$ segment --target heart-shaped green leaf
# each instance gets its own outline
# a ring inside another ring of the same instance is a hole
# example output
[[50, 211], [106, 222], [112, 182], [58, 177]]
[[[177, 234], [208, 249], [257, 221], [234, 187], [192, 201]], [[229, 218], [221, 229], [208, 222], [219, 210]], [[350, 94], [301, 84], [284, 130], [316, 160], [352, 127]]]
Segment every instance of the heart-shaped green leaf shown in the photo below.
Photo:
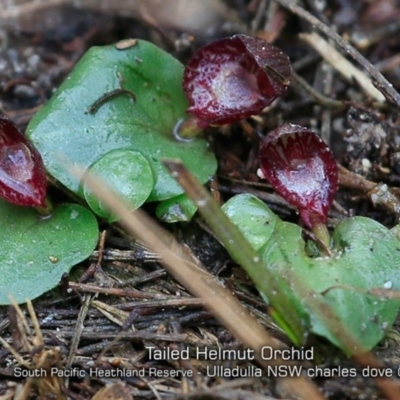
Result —
[[[281, 289], [293, 301], [293, 308], [307, 312], [310, 318], [310, 330], [314, 333], [324, 336], [350, 354], [361, 350], [353, 348], [345, 348], [340, 337], [340, 332], [334, 331], [326, 324], [326, 320], [318, 317], [318, 313], [306, 308], [304, 299], [300, 293], [296, 291], [296, 284], [291, 278], [295, 277], [302, 286], [320, 294], [350, 333], [355, 337], [363, 350], [369, 350], [380, 341], [397, 316], [400, 301], [381, 297], [374, 296], [366, 292], [374, 288], [389, 288], [400, 289], [400, 277], [398, 272], [400, 268], [400, 242], [394, 234], [376, 221], [362, 217], [354, 217], [343, 221], [336, 228], [333, 235], [332, 257], [308, 258], [305, 249], [305, 243], [301, 235], [301, 228], [296, 225], [281, 221], [264, 203], [250, 195], [241, 195], [233, 198], [222, 207], [230, 218], [242, 231], [252, 246], [257, 250], [264, 261], [264, 265], [280, 278]], [[266, 235], [262, 241], [262, 232]]]
[[0, 270], [0, 305], [10, 304], [10, 295], [19, 303], [35, 298], [56, 286], [64, 273], [69, 272], [72, 267], [89, 256], [96, 245], [98, 238], [98, 232], [97, 221], [92, 213], [79, 205], [71, 204], [66, 204], [56, 207], [51, 217], [44, 219], [40, 217], [34, 209], [16, 206], [0, 200]]
[[[65, 167], [65, 158], [71, 163], [88, 168], [107, 153], [119, 149], [130, 149], [141, 153], [149, 161], [154, 177], [155, 185], [147, 201], [159, 201], [179, 195], [183, 192], [181, 188], [168, 173], [160, 162], [161, 158], [179, 158], [204, 184], [215, 171], [217, 164], [214, 156], [208, 149], [207, 142], [200, 138], [189, 141], [178, 140], [174, 134], [174, 128], [180, 120], [186, 117], [187, 102], [182, 87], [183, 66], [174, 58], [151, 43], [139, 40], [133, 40], [128, 43], [92, 48], [83, 57], [75, 67], [68, 79], [62, 84], [50, 100], [32, 119], [27, 130], [27, 135], [38, 149], [49, 172], [71, 190], [83, 197], [83, 192], [78, 179], [70, 174]], [[119, 186], [131, 178], [128, 171], [127, 176], [121, 175]]]

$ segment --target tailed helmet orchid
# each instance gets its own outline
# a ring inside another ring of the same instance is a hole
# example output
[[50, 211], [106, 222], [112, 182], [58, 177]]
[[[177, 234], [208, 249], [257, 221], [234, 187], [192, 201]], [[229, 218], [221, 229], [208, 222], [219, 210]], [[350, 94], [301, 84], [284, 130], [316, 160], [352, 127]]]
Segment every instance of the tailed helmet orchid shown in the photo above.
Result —
[[337, 165], [329, 148], [315, 133], [304, 127], [291, 124], [284, 124], [267, 135], [261, 143], [259, 154], [261, 173], [282, 197], [298, 209], [304, 225], [314, 231], [326, 224], [328, 211], [331, 205], [338, 187], [338, 176]]
[[191, 114], [200, 129], [213, 125], [221, 125], [235, 122], [259, 113], [277, 98], [285, 93], [290, 82], [292, 72], [289, 59], [280, 49], [261, 39], [239, 34], [234, 36], [217, 40], [198, 49], [185, 68], [183, 82], [183, 87], [190, 106], [187, 111]]
[[0, 197], [11, 203], [18, 205], [38, 207], [46, 207], [46, 192], [47, 188], [46, 171], [41, 156], [37, 150], [25, 137], [17, 128], [13, 122], [6, 117], [0, 116]]

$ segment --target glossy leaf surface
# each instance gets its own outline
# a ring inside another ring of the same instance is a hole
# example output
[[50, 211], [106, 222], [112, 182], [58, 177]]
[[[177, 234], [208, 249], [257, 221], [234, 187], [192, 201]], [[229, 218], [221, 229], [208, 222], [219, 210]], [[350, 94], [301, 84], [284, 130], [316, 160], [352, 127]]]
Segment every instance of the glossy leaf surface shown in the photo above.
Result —
[[[400, 290], [400, 280], [398, 272], [400, 268], [400, 242], [395, 234], [374, 220], [362, 217], [355, 217], [345, 220], [338, 225], [333, 234], [333, 256], [311, 258], [307, 256], [300, 226], [282, 221], [261, 201], [250, 195], [239, 195], [228, 201], [223, 208], [232, 221], [236, 224], [263, 259], [265, 266], [279, 278], [281, 289], [292, 301], [294, 309], [308, 313], [310, 321], [310, 331], [325, 337], [342, 348], [346, 353], [351, 354], [374, 347], [383, 337], [396, 318], [400, 301], [371, 295], [366, 292], [374, 288], [382, 289], [388, 287]], [[344, 325], [360, 344], [360, 349], [346, 348], [339, 332], [331, 330], [313, 309], [306, 309], [304, 298], [296, 288], [296, 280], [309, 289], [320, 294]], [[262, 231], [265, 235], [264, 244], [261, 239]], [[261, 290], [259, 282], [253, 282]]]
[[55, 208], [51, 217], [44, 219], [40, 218], [35, 210], [30, 208], [22, 208], [0, 200], [0, 270], [0, 305], [9, 304], [11, 299], [7, 296], [11, 295], [20, 303], [35, 298], [58, 285], [63, 274], [69, 272], [72, 267], [87, 258], [96, 246], [98, 238], [98, 232], [97, 221], [92, 213], [79, 205], [71, 204], [65, 204]]
[[[121, 149], [112, 151], [99, 158], [89, 169], [89, 172], [100, 178], [105, 183], [116, 193], [118, 193], [123, 201], [130, 206], [131, 211], [141, 206], [149, 196], [154, 186], [154, 180], [152, 171], [149, 163], [145, 157], [140, 153], [127, 149]], [[104, 207], [97, 197], [84, 185], [84, 195], [87, 202], [94, 212], [112, 222], [117, 220], [116, 216], [111, 215], [107, 207]]]
[[[83, 197], [83, 191], [78, 180], [66, 170], [64, 160], [88, 168], [107, 153], [114, 150], [128, 149], [140, 152], [148, 161], [153, 172], [155, 184], [147, 201], [157, 201], [173, 197], [182, 193], [182, 189], [167, 172], [160, 162], [161, 158], [180, 158], [204, 184], [216, 170], [216, 161], [205, 140], [198, 138], [191, 141], [178, 141], [174, 135], [174, 128], [179, 120], [186, 117], [187, 102], [182, 89], [183, 66], [174, 58], [151, 43], [139, 40], [132, 40], [130, 45], [114, 45], [102, 47], [94, 47], [87, 52], [47, 104], [37, 113], [28, 126], [27, 134], [40, 152], [49, 172], [71, 190]], [[129, 176], [121, 176], [121, 183], [126, 182]], [[125, 92], [117, 92], [121, 86]], [[94, 104], [98, 106], [90, 108]]]

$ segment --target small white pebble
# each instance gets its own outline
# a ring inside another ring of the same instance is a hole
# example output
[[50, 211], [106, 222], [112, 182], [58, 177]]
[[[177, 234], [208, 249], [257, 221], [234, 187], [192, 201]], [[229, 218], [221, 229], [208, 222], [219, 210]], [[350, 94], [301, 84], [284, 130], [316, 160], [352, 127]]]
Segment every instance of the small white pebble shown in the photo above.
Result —
[[386, 282], [385, 282], [383, 286], [385, 288], [383, 289], [388, 289], [388, 290], [392, 288], [393, 287], [393, 283], [392, 281], [388, 281]]
[[372, 167], [372, 163], [367, 158], [363, 158], [361, 162], [362, 162], [362, 165], [363, 171], [365, 174], [369, 172]]

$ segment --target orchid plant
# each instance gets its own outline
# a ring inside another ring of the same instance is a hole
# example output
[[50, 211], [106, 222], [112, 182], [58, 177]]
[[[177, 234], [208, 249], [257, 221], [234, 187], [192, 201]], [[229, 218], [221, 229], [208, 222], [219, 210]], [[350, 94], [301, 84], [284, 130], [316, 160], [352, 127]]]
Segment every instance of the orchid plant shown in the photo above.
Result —
[[0, 197], [14, 204], [25, 206], [46, 207], [46, 201], [47, 181], [45, 168], [40, 154], [34, 146], [25, 138], [12, 121], [3, 116], [0, 116]]
[[[209, 44], [199, 49], [185, 68], [173, 57], [150, 43], [137, 39], [90, 49], [79, 62], [66, 80], [29, 123], [25, 138], [7, 118], [0, 118], [0, 195], [10, 203], [0, 200], [1, 246], [0, 304], [9, 304], [8, 293], [21, 302], [36, 297], [55, 286], [63, 273], [88, 256], [96, 245], [98, 230], [95, 215], [112, 223], [116, 220], [90, 190], [64, 166], [67, 162], [94, 173], [108, 183], [133, 210], [145, 202], [158, 201], [157, 214], [170, 222], [190, 219], [196, 208], [161, 162], [165, 158], [180, 158], [203, 184], [216, 172], [217, 162], [207, 142], [199, 135], [205, 128], [233, 123], [260, 113], [275, 100], [286, 93], [291, 79], [290, 59], [279, 49], [261, 39], [237, 34]], [[330, 235], [326, 226], [328, 212], [338, 187], [338, 173], [334, 158], [328, 147], [316, 134], [305, 127], [286, 123], [264, 136], [259, 149], [260, 173], [284, 199], [297, 208], [304, 226], [313, 231], [321, 246], [322, 252], [310, 256], [299, 226], [282, 220], [257, 198], [244, 194], [231, 198], [222, 208], [257, 253], [263, 267], [275, 275], [284, 299], [304, 323], [301, 332], [287, 320], [284, 314], [273, 314], [295, 344], [303, 344], [307, 331], [326, 337], [349, 354], [370, 349], [383, 337], [397, 315], [398, 301], [385, 296], [375, 297], [368, 292], [375, 287], [400, 287], [398, 254], [400, 243], [396, 233], [368, 218], [354, 217], [341, 222]], [[348, 348], [305, 298], [308, 292], [315, 293], [360, 341], [362, 348]], [[85, 207], [74, 204], [57, 204], [44, 219], [27, 206], [46, 207], [46, 173], [80, 198]], [[267, 281], [255, 279], [254, 283], [268, 303]], [[262, 276], [262, 272], [252, 270], [253, 265], [242, 265], [251, 277]]]
[[181, 124], [178, 133], [183, 137], [191, 137], [201, 132], [201, 130], [211, 125], [221, 125], [235, 122], [259, 113], [277, 98], [283, 95], [289, 86], [291, 74], [291, 67], [289, 59], [280, 49], [261, 39], [240, 34], [229, 38], [224, 38], [213, 42], [198, 49], [185, 68], [183, 80], [183, 87], [190, 106], [186, 111], [193, 116]]
[[[264, 267], [274, 274], [281, 291], [292, 306], [283, 313], [271, 313], [296, 344], [303, 345], [308, 331], [324, 336], [350, 354], [366, 351], [375, 345], [383, 336], [396, 317], [400, 302], [383, 296], [371, 298], [366, 292], [375, 287], [400, 288], [400, 281], [397, 273], [400, 263], [395, 255], [400, 243], [396, 235], [397, 230], [391, 231], [371, 219], [356, 217], [345, 220], [336, 227], [331, 238], [326, 225], [328, 213], [338, 188], [338, 170], [333, 154], [317, 134], [305, 127], [286, 123], [264, 136], [259, 149], [260, 177], [267, 180], [286, 201], [297, 208], [304, 226], [312, 230], [319, 245], [320, 252], [310, 254], [302, 237], [302, 229], [297, 225], [282, 221], [264, 204], [253, 196], [244, 194], [231, 198], [222, 208], [263, 260]], [[238, 35], [220, 40], [200, 48], [189, 62], [184, 72], [184, 88], [190, 104], [188, 112], [192, 115], [180, 125], [180, 136], [191, 137], [201, 128], [235, 122], [259, 113], [274, 100], [285, 93], [290, 81], [291, 70], [288, 58], [278, 49], [260, 39]], [[350, 344], [338, 333], [329, 320], [316, 309], [311, 308], [307, 294], [312, 292], [320, 307], [330, 310], [331, 315], [346, 326], [348, 334], [357, 339]], [[266, 293], [272, 293], [260, 271], [254, 271], [255, 264], [243, 265], [266, 301], [272, 302]], [[234, 259], [240, 242], [231, 247]], [[304, 321], [302, 328], [292, 321]]]
[[266, 136], [261, 144], [259, 153], [260, 163], [260, 177], [266, 178], [278, 193], [291, 204], [298, 208], [302, 220], [305, 226], [311, 229], [326, 247], [330, 246], [329, 234], [326, 225], [328, 212], [338, 188], [338, 174], [336, 162], [328, 146], [313, 132], [306, 128], [291, 124], [284, 124]]

